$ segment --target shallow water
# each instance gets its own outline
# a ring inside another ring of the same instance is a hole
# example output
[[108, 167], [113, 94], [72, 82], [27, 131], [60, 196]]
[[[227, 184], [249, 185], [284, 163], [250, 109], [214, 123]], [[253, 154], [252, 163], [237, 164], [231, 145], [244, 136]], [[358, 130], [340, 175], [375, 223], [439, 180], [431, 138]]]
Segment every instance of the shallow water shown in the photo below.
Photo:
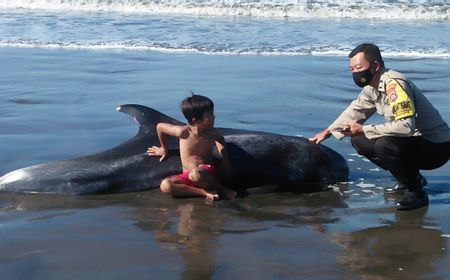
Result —
[[[349, 279], [374, 278], [388, 279], [406, 277], [411, 279], [422, 278], [445, 279], [449, 260], [447, 251], [448, 229], [447, 214], [448, 204], [405, 213], [395, 213], [386, 205], [353, 205], [354, 199], [330, 191], [308, 195], [274, 194], [251, 196], [231, 202], [223, 201], [210, 205], [200, 200], [174, 200], [157, 192], [81, 197], [51, 197], [38, 195], [2, 196], [2, 201], [13, 200], [1, 216], [2, 234], [0, 266], [2, 279], [56, 279], [105, 278], [122, 279], [128, 277], [135, 279], [161, 278], [168, 279], [232, 279], [243, 277], [266, 279], [280, 278], [284, 279], [341, 278]], [[378, 194], [357, 200], [382, 200]]]
[[[210, 205], [200, 199], [174, 200], [156, 190], [138, 193], [86, 196], [0, 194], [0, 279], [89, 279], [96, 278], [233, 279], [247, 277], [251, 279], [370, 279], [417, 278], [446, 279], [450, 257], [447, 246], [450, 235], [450, 225], [447, 214], [450, 207], [450, 165], [423, 173], [429, 181], [430, 207], [405, 213], [393, 211], [393, 201], [384, 197], [382, 188], [393, 183], [389, 174], [356, 155], [348, 142], [331, 139], [324, 143], [335, 149], [348, 160], [351, 174], [350, 182], [336, 186], [325, 192], [309, 194], [276, 193], [251, 195], [234, 201], [220, 201]], [[133, 136], [138, 131], [135, 122], [114, 110], [117, 106], [126, 103], [141, 103], [182, 120], [177, 104], [192, 91], [210, 96], [216, 103], [216, 126], [269, 131], [284, 134], [310, 137], [332, 121], [358, 92], [347, 70], [346, 57], [319, 56], [214, 56], [195, 54], [168, 54], [143, 51], [91, 51], [81, 50], [0, 48], [0, 59], [4, 66], [0, 70], [0, 174], [33, 164], [98, 152], [117, 145]], [[450, 77], [449, 60], [429, 59], [389, 59], [387, 65], [409, 75], [441, 112], [446, 120], [450, 120], [448, 81]]]

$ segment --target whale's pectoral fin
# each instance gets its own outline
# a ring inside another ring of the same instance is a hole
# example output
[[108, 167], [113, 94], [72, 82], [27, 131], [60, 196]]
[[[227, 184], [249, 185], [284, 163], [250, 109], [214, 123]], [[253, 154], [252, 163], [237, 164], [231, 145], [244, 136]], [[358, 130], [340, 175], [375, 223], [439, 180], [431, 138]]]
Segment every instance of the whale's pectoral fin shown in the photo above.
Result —
[[153, 132], [157, 124], [161, 122], [174, 124], [179, 125], [185, 125], [181, 122], [158, 111], [148, 107], [142, 105], [134, 104], [125, 104], [117, 107], [117, 111], [125, 113], [131, 116], [140, 126], [140, 130], [146, 133]]

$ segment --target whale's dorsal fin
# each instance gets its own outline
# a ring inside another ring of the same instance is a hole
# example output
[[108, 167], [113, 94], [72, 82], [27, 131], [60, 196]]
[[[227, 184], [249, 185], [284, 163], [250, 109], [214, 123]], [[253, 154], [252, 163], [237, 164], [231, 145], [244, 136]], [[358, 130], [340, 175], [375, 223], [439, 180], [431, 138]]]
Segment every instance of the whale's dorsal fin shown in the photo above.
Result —
[[174, 124], [177, 125], [185, 125], [181, 122], [158, 111], [148, 107], [142, 105], [136, 104], [125, 104], [117, 107], [117, 111], [125, 113], [131, 116], [140, 126], [140, 132], [147, 133], [154, 131], [157, 124], [161, 122]]

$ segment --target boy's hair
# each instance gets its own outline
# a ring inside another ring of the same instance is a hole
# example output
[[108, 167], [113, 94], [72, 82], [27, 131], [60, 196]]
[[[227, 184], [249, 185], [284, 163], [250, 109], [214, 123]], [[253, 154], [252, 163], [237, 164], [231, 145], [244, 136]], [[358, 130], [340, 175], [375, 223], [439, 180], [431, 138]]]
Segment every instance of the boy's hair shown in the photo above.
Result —
[[369, 43], [364, 43], [359, 45], [352, 50], [349, 55], [349, 58], [351, 58], [357, 54], [363, 51], [365, 59], [371, 63], [375, 61], [379, 62], [382, 67], [384, 67], [384, 62], [382, 58], [381, 53], [379, 49], [375, 44]]
[[202, 120], [204, 112], [211, 112], [214, 108], [214, 104], [212, 100], [207, 97], [201, 95], [191, 94], [193, 95], [187, 98], [182, 101], [180, 106], [183, 113], [189, 124], [192, 124], [192, 119]]

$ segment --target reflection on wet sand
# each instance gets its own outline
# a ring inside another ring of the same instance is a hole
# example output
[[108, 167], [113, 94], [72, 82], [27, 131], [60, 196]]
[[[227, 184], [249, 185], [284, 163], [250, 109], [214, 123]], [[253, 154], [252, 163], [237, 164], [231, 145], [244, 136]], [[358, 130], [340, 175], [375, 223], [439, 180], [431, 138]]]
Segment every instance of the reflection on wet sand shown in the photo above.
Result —
[[[448, 260], [446, 250], [446, 220], [448, 209], [445, 204], [431, 205], [431, 214], [424, 209], [402, 213], [393, 211], [390, 204], [386, 204], [382, 194], [355, 197], [332, 191], [308, 194], [277, 193], [253, 195], [232, 201], [220, 201], [210, 204], [200, 199], [174, 199], [157, 191], [139, 193], [87, 196], [72, 196], [0, 194], [0, 229], [2, 234], [0, 268], [14, 276], [20, 275], [21, 271], [32, 271], [36, 279], [45, 279], [51, 272], [55, 279], [66, 275], [73, 279], [96, 275], [104, 278], [129, 275], [144, 279], [143, 275], [158, 278], [181, 279], [228, 279], [232, 278], [279, 279], [300, 279], [309, 278], [334, 279], [337, 274], [343, 279], [393, 279], [401, 277], [407, 279], [428, 278], [441, 279], [446, 267], [439, 264]], [[448, 200], [448, 190], [439, 185], [431, 194], [431, 201], [442, 203]], [[35, 264], [36, 270], [26, 269]], [[436, 189], [445, 190], [441, 195]]]
[[409, 212], [395, 212], [395, 221], [385, 221], [384, 226], [369, 228], [345, 234], [335, 234], [335, 241], [343, 247], [342, 253], [338, 255], [338, 262], [343, 266], [352, 274], [359, 278], [370, 279], [436, 279], [441, 279], [436, 275], [435, 266], [436, 262], [446, 254], [446, 240], [442, 237], [442, 233], [433, 222], [433, 221], [426, 217], [427, 208], [424, 208]]
[[[338, 221], [330, 207], [345, 207], [341, 195], [331, 192], [324, 193], [301, 196], [290, 196], [273, 194], [252, 199], [237, 200], [233, 202], [219, 202], [215, 206], [198, 200], [176, 200], [173, 204], [174, 208], [165, 208], [159, 210], [160, 224], [155, 234], [155, 239], [159, 242], [161, 247], [175, 251], [181, 256], [184, 266], [182, 275], [184, 279], [211, 279], [216, 272], [223, 270], [218, 263], [220, 251], [233, 249], [236, 259], [232, 261], [233, 265], [237, 264], [242, 269], [246, 260], [240, 258], [245, 248], [233, 247], [240, 243], [240, 238], [245, 240], [248, 236], [269, 230], [274, 226], [293, 229], [300, 226], [306, 225], [316, 232], [326, 232], [326, 224]], [[228, 244], [223, 244], [224, 240], [230, 240], [230, 234], [235, 242]], [[269, 274], [274, 273], [267, 264], [261, 271], [267, 269]], [[140, 228], [150, 228], [143, 223], [136, 223]], [[274, 238], [280, 241], [284, 238], [274, 236]], [[290, 263], [286, 263], [286, 267], [291, 267]], [[300, 245], [305, 241], [299, 240]]]
[[220, 228], [220, 216], [215, 208], [208, 205], [204, 205], [200, 203], [186, 203], [178, 206], [175, 212], [179, 214], [178, 221], [173, 224], [170, 214], [165, 211], [161, 211], [161, 226], [156, 232], [155, 239], [163, 245], [176, 250], [182, 257], [185, 267], [183, 274], [183, 279], [211, 279], [216, 269], [214, 255], [216, 251], [217, 241], [219, 234], [216, 230]]

